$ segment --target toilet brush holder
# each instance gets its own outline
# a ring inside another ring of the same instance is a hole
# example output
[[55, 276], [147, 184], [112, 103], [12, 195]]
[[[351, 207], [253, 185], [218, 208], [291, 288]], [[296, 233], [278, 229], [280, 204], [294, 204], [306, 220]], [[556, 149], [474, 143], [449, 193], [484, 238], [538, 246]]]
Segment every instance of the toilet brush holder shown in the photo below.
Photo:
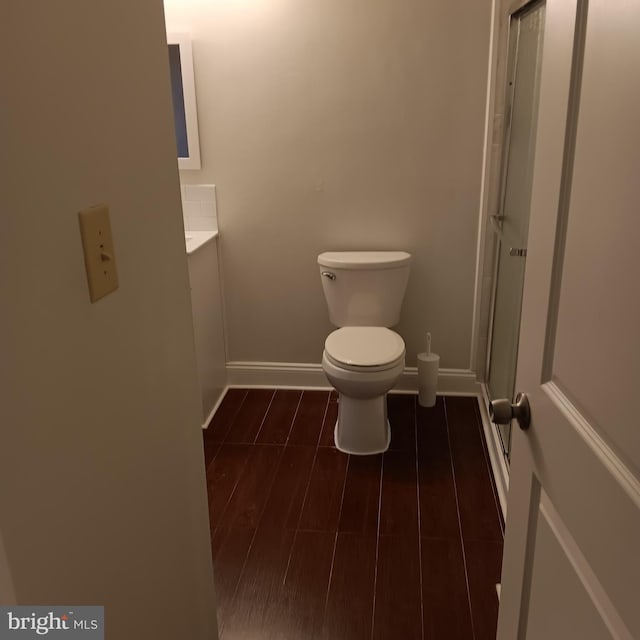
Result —
[[417, 359], [418, 369], [418, 401], [420, 406], [425, 407], [431, 407], [435, 405], [436, 401], [436, 395], [440, 357], [437, 353], [418, 353]]

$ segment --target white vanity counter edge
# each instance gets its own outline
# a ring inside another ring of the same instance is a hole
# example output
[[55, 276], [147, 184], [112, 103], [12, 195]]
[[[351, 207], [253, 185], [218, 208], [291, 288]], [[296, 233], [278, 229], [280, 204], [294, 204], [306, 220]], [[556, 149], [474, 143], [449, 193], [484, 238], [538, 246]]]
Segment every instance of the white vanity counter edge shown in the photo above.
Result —
[[187, 254], [191, 254], [210, 241], [218, 236], [218, 230], [214, 230], [212, 231], [185, 231], [185, 236], [186, 250]]

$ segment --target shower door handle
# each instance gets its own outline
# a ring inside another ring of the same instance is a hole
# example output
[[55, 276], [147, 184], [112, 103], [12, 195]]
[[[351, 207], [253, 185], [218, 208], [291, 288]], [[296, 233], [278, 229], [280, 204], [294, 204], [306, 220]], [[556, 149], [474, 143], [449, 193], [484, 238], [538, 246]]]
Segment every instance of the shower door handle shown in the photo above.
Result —
[[494, 400], [489, 403], [489, 414], [492, 422], [499, 425], [506, 425], [510, 424], [511, 420], [516, 419], [520, 428], [525, 431], [529, 428], [531, 420], [531, 415], [530, 406], [526, 394], [522, 393], [518, 393], [513, 404], [507, 399], [502, 399]]

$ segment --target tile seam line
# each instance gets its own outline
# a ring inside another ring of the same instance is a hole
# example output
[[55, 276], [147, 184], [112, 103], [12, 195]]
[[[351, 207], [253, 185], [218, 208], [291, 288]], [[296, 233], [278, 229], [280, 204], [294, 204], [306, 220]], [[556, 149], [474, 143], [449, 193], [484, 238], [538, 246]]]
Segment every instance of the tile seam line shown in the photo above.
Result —
[[417, 512], [418, 543], [419, 563], [420, 595], [421, 623], [422, 638], [426, 637], [425, 636], [424, 609], [424, 596], [423, 573], [421, 522], [420, 480], [420, 469], [418, 447], [417, 412], [416, 400], [414, 398], [413, 405], [414, 446], [415, 456], [416, 478]]
[[258, 444], [257, 441], [260, 434], [265, 423], [267, 415], [268, 415], [270, 410], [277, 391], [276, 389], [273, 389], [271, 397], [268, 405], [263, 416], [258, 430], [256, 434], [252, 443], [253, 445]]
[[464, 539], [460, 514], [460, 509], [458, 495], [458, 491], [451, 441], [449, 425], [449, 418], [447, 408], [446, 398], [443, 398], [444, 415], [447, 434], [447, 439], [449, 447], [449, 459], [453, 477], [459, 533], [459, 538], [461, 547], [467, 593], [467, 599], [473, 640], [476, 640], [476, 635], [475, 626], [473, 618], [473, 610], [471, 600], [471, 596]]
[[481, 440], [482, 449], [486, 468], [489, 475], [492, 493], [496, 510], [496, 514], [503, 539], [504, 539], [504, 529], [502, 513], [496, 491], [496, 483], [488, 456], [487, 445], [484, 436], [478, 403], [483, 401], [482, 397], [478, 397], [477, 403], [474, 406], [474, 415], [476, 419], [476, 423]]
[[[233, 612], [236, 601], [237, 594], [247, 565], [248, 559], [252, 550], [257, 534], [258, 529], [264, 516], [264, 509], [256, 526], [244, 559], [241, 570], [238, 577], [230, 603], [230, 611]], [[279, 445], [282, 449], [274, 472], [273, 479], [266, 496], [264, 505], [266, 505], [272, 492], [276, 477], [284, 457], [285, 445]], [[263, 418], [263, 423], [265, 419], [275, 395], [275, 389], [271, 400]], [[225, 508], [225, 512], [235, 492], [239, 478], [229, 499]], [[225, 623], [220, 625], [220, 636], [222, 637], [224, 629]], [[247, 389], [243, 401], [240, 406], [242, 406], [248, 395]], [[248, 458], [242, 468], [241, 476], [245, 468]], [[246, 446], [255, 446], [255, 441], [254, 445], [250, 444]], [[234, 421], [236, 416], [233, 417]]]
[[[258, 529], [256, 527], [253, 532], [252, 538], [246, 553], [232, 596], [229, 607], [229, 616], [232, 616], [235, 608], [237, 594], [246, 568], [249, 556], [256, 538]], [[219, 624], [219, 632], [220, 638], [222, 638], [225, 625], [228, 620], [226, 620]], [[215, 566], [214, 571], [215, 573]]]
[[285, 441], [285, 446], [289, 446], [289, 442], [291, 433], [297, 416], [299, 411], [300, 406], [304, 395], [304, 390], [302, 390], [299, 397], [294, 414], [291, 419], [287, 433]]
[[209, 472], [209, 470], [217, 456], [222, 446], [222, 443], [212, 443], [216, 445], [215, 453], [211, 457], [208, 463], [206, 461], [206, 456], [205, 459], [205, 477], [208, 487], [208, 480], [207, 475]]
[[[253, 535], [245, 556], [233, 594], [230, 604], [230, 611], [233, 612], [237, 594], [246, 568], [247, 563], [255, 541], [259, 527], [264, 516], [265, 511], [263, 510], [256, 526], [253, 531]], [[273, 480], [266, 496], [264, 504], [267, 505], [270, 496], [272, 492], [276, 477], [283, 460], [285, 445], [280, 445], [282, 448], [275, 471], [274, 470]], [[222, 637], [224, 626], [224, 622], [220, 628], [220, 636]]]
[[300, 529], [300, 525], [302, 517], [307, 501], [309, 489], [311, 482], [317, 459], [318, 451], [319, 447], [315, 446], [313, 461], [311, 465], [311, 470], [308, 477], [302, 504], [295, 528], [292, 546], [290, 551], [282, 583], [284, 585], [287, 578], [293, 551], [298, 532]]
[[[326, 617], [333, 574], [339, 529], [342, 513], [345, 492], [349, 468], [352, 456], [348, 455], [347, 465], [344, 478], [339, 512], [334, 541], [329, 577], [322, 618], [324, 624]], [[323, 426], [324, 424], [324, 417], [323, 419]], [[321, 436], [322, 434], [322, 428], [321, 430]]]
[[[246, 400], [248, 393], [248, 388], [244, 392], [244, 393], [241, 401], [233, 412], [228, 422], [228, 428], [222, 436], [218, 444], [224, 444], [233, 424]], [[207, 427], [208, 431], [209, 427], [215, 416], [215, 413]]]
[[[225, 503], [224, 507], [221, 511], [219, 517], [219, 521], [222, 522], [224, 516], [236, 492], [238, 485], [243, 474], [249, 459], [249, 454], [243, 461], [237, 478], [234, 483], [234, 485], [229, 497]], [[225, 445], [229, 447], [241, 447], [245, 448], [253, 446], [249, 444], [235, 443]], [[216, 454], [216, 458], [222, 449], [224, 445], [221, 445]], [[218, 525], [214, 528], [218, 528]]]
[[385, 456], [383, 452], [381, 463], [379, 487], [378, 512], [377, 522], [376, 543], [374, 574], [373, 596], [371, 622], [371, 630], [370, 639], [373, 640], [375, 628], [375, 620], [377, 593], [378, 567], [379, 559], [380, 534], [381, 518], [381, 511], [382, 491], [384, 472], [384, 462]]
[[331, 399], [331, 390], [327, 394], [327, 399], [326, 401], [322, 419], [320, 428], [318, 436], [316, 443], [316, 449], [320, 447], [320, 443], [324, 430], [325, 421], [327, 416], [330, 403]]

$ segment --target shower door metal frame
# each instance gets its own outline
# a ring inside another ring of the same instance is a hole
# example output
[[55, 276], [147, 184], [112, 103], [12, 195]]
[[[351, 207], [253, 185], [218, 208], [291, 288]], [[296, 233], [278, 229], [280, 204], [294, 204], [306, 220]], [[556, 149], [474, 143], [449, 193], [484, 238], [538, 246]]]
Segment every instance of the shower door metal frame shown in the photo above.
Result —
[[[494, 332], [494, 319], [496, 303], [500, 254], [500, 247], [504, 237], [502, 231], [507, 183], [507, 176], [513, 118], [513, 107], [516, 83], [520, 30], [518, 29], [513, 40], [514, 22], [523, 14], [533, 9], [538, 5], [544, 5], [546, 0], [503, 0], [500, 15], [508, 18], [500, 38], [498, 58], [505, 64], [504, 74], [498, 78], [498, 90], [503, 92], [504, 96], [503, 112], [505, 116], [502, 134], [498, 207], [496, 211], [488, 213], [494, 235], [491, 298], [489, 308], [489, 321], [484, 373], [486, 397], [489, 402], [493, 399], [489, 387], [489, 380]], [[502, 431], [496, 427], [504, 459], [509, 464], [509, 443], [504, 442]]]

